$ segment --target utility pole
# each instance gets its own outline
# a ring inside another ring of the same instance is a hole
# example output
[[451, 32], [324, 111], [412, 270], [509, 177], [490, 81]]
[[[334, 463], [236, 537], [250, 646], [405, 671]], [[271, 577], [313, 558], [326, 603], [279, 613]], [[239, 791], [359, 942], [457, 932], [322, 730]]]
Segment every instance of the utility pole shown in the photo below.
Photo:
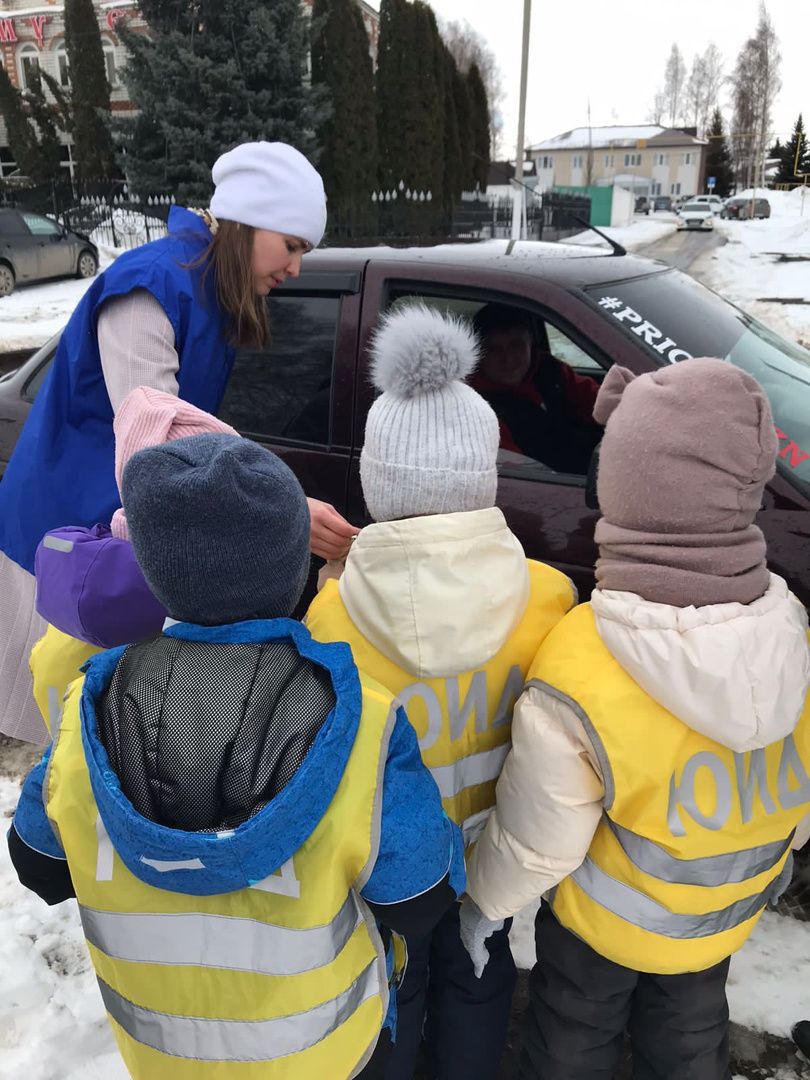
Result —
[[525, 150], [525, 119], [531, 12], [531, 0], [524, 0], [523, 32], [519, 108], [518, 132], [515, 179], [520, 182], [513, 185], [513, 210], [511, 235], [513, 240], [520, 239], [524, 217], [523, 209], [525, 194], [523, 165]]

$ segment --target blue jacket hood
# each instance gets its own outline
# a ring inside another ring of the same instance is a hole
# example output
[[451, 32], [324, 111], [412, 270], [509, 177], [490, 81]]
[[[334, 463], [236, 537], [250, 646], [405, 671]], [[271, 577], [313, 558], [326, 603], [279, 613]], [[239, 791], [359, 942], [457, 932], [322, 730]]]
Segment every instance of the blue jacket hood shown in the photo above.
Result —
[[328, 671], [337, 701], [315, 738], [300, 768], [280, 793], [258, 813], [234, 829], [217, 832], [188, 832], [163, 826], [140, 815], [126, 797], [99, 735], [97, 708], [125, 650], [120, 648], [98, 654], [85, 665], [85, 681], [80, 705], [82, 738], [92, 788], [102, 821], [114, 847], [129, 870], [146, 884], [169, 891], [205, 896], [255, 886], [278, 871], [307, 840], [328, 809], [342, 777], [357, 734], [362, 706], [360, 679], [349, 646], [343, 643], [315, 643], [304, 626], [291, 620], [281, 619], [211, 627], [177, 624], [164, 631], [168, 635], [191, 641], [258, 644], [284, 639], [292, 642], [300, 655]]

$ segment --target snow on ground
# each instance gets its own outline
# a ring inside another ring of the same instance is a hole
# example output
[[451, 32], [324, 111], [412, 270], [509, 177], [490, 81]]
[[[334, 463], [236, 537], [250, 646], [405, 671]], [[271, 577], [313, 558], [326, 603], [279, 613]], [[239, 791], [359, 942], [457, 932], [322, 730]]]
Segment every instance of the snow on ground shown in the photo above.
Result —
[[[10, 296], [0, 298], [0, 353], [14, 350], [39, 347], [63, 327], [81, 298], [90, 286], [93, 280], [62, 279], [44, 284], [20, 285]], [[116, 253], [115, 249], [100, 248], [101, 270], [109, 264]]]
[[[713, 250], [694, 264], [692, 271], [702, 281], [784, 336], [810, 347], [810, 190], [796, 189], [790, 193], [773, 191], [759, 192], [768, 199], [772, 209], [772, 218], [753, 221], [715, 220], [715, 230], [727, 239], [727, 244]], [[780, 299], [794, 302], [779, 303]]]
[[[629, 251], [634, 251], [656, 242], [677, 231], [678, 219], [674, 214], [662, 212], [657, 214], [637, 215], [629, 226], [617, 227], [600, 227], [600, 231], [623, 246]], [[606, 248], [610, 246], [590, 229], [565, 240], [565, 244], [573, 244]]]

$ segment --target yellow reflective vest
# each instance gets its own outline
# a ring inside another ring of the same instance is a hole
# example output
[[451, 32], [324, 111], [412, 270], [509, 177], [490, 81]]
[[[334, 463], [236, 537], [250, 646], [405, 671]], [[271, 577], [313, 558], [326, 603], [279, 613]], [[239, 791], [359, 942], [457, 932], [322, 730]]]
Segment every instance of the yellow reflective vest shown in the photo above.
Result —
[[81, 668], [88, 659], [102, 650], [98, 647], [84, 642], [62, 632], [50, 624], [44, 635], [34, 645], [29, 660], [33, 683], [33, 694], [50, 734], [56, 729], [65, 696], [70, 685], [81, 676]]
[[395, 696], [395, 704], [403, 707], [418, 736], [422, 757], [438, 785], [446, 815], [462, 828], [467, 846], [479, 836], [495, 803], [495, 785], [510, 747], [512, 709], [523, 688], [526, 673], [541, 642], [574, 603], [573, 586], [567, 577], [550, 566], [529, 560], [530, 596], [522, 618], [502, 647], [481, 669], [452, 676], [419, 680], [386, 656], [362, 635], [347, 612], [335, 580], [328, 580], [309, 608], [305, 622], [314, 639], [324, 642], [348, 641], [359, 670], [367, 671]]
[[357, 1075], [373, 1052], [388, 1006], [386, 960], [376, 922], [358, 893], [374, 865], [381, 808], [381, 782], [393, 716], [389, 696], [373, 683], [362, 680], [362, 718], [346, 768], [328, 812], [301, 848], [277, 873], [249, 888], [208, 897], [167, 891], [146, 884], [127, 869], [112, 845], [97, 810], [82, 744], [80, 709], [83, 679], [71, 686], [56, 738], [44, 789], [45, 809], [67, 856], [89, 950], [117, 1045], [134, 1080], [341, 1080]]
[[738, 754], [690, 728], [656, 702], [620, 667], [600, 638], [589, 603], [572, 612], [545, 644], [529, 673], [528, 682], [564, 697], [580, 717], [600, 762], [605, 784], [604, 813], [584, 863], [558, 886], [551, 902], [557, 920], [605, 957], [630, 969], [662, 974], [702, 970], [722, 961], [744, 944], [769, 900], [779, 894], [790, 880], [792, 832], [810, 808], [810, 705], [792, 735], [763, 749]]

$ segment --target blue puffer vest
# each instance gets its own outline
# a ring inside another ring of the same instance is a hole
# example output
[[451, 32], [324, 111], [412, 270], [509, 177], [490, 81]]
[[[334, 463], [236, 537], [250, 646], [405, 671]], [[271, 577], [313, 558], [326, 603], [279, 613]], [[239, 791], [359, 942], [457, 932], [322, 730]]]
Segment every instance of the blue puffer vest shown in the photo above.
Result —
[[219, 407], [233, 366], [234, 350], [226, 343], [227, 321], [218, 306], [213, 274], [204, 281], [202, 268], [189, 269], [210, 242], [210, 232], [201, 217], [177, 206], [170, 211], [168, 236], [120, 256], [92, 285], [74, 312], [63, 333], [52, 367], [35, 402], [0, 485], [0, 550], [32, 574], [37, 545], [47, 531], [59, 526], [108, 523], [120, 502], [114, 475], [113, 411], [103, 377], [96, 331], [99, 309], [108, 299], [145, 288], [158, 300], [172, 323], [179, 360], [179, 397], [213, 414]]

